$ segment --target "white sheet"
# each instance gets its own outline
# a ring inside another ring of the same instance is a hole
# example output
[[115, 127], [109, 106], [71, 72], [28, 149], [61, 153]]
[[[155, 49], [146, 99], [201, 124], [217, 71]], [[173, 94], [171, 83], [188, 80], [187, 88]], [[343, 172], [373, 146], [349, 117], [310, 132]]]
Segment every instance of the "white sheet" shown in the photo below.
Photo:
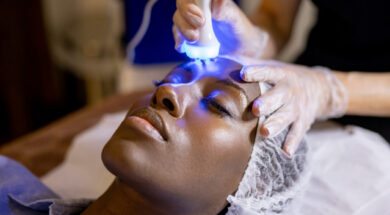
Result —
[[311, 148], [311, 152], [310, 156], [312, 175], [306, 191], [303, 195], [302, 200], [295, 203], [292, 209], [286, 214], [347, 215], [369, 215], [390, 214], [390, 148], [388, 143], [379, 135], [362, 128], [354, 126], [348, 126], [344, 128], [335, 124], [326, 123], [315, 126], [308, 134], [308, 142]]
[[[284, 214], [314, 215], [339, 215], [352, 214], [356, 215], [383, 214], [390, 214], [390, 145], [376, 133], [354, 126], [344, 128], [330, 122], [323, 122], [316, 124], [308, 134], [308, 142], [311, 149], [310, 158], [312, 173], [307, 189], [300, 200], [294, 202], [289, 210]], [[104, 192], [114, 178], [104, 167], [100, 157], [101, 151], [104, 145], [118, 126], [125, 114], [125, 112], [105, 116], [99, 123], [76, 137], [63, 163], [55, 169], [42, 178], [43, 182], [64, 198], [96, 198]]]
[[63, 163], [41, 178], [44, 183], [63, 198], [96, 198], [102, 194], [115, 178], [110, 172], [106, 170], [101, 159], [101, 153], [104, 145], [109, 139], [125, 116], [126, 112], [120, 112], [120, 113], [105, 115], [99, 122], [99, 123], [85, 131], [81, 134], [75, 137]]

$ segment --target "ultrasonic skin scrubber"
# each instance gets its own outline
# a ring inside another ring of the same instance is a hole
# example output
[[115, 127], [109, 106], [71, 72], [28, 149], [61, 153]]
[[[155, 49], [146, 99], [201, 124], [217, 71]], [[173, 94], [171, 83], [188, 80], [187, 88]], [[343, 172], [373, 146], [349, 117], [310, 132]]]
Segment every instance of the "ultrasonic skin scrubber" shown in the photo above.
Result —
[[211, 7], [211, 0], [196, 0], [197, 5], [200, 7], [205, 17], [205, 24], [200, 29], [199, 40], [193, 43], [186, 41], [184, 42], [183, 47], [184, 51], [189, 58], [196, 59], [205, 60], [217, 57], [219, 54], [220, 43], [218, 41], [213, 30], [212, 24]]

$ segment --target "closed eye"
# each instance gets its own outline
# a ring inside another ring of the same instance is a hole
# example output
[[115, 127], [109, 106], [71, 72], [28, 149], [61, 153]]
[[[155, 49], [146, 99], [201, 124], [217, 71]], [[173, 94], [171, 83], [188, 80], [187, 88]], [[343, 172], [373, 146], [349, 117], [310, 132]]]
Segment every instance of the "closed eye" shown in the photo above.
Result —
[[229, 111], [228, 111], [222, 106], [212, 99], [213, 98], [206, 97], [201, 100], [201, 102], [215, 110], [216, 110], [217, 114], [219, 114], [221, 116], [227, 116], [232, 117], [232, 116]]

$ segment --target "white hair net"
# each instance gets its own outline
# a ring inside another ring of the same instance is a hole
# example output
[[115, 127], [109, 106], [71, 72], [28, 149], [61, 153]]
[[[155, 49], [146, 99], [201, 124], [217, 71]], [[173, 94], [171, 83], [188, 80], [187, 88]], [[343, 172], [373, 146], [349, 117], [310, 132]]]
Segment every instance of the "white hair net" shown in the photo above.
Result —
[[[256, 215], [277, 214], [282, 212], [284, 208], [288, 205], [302, 188], [302, 185], [306, 183], [308, 176], [305, 166], [306, 162], [307, 146], [305, 141], [302, 141], [296, 152], [290, 157], [285, 154], [282, 149], [282, 145], [289, 129], [286, 129], [274, 138], [265, 139], [257, 132], [253, 150], [247, 168], [235, 194], [228, 196], [227, 200], [231, 204], [226, 215]], [[258, 129], [264, 120], [264, 117], [259, 118]]]

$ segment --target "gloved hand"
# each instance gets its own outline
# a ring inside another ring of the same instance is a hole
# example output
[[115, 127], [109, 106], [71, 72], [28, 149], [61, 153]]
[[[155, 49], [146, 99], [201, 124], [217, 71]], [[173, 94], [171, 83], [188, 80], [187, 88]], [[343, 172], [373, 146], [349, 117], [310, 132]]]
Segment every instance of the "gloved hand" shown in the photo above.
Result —
[[[220, 54], [225, 55], [244, 55], [249, 57], [258, 58], [262, 55], [268, 41], [268, 33], [259, 29], [251, 23], [244, 13], [240, 10], [234, 2], [230, 0], [212, 0], [211, 6], [212, 12], [212, 16], [214, 20], [213, 25], [214, 31], [221, 45]], [[174, 15], [173, 20], [174, 24], [173, 29], [174, 38], [176, 43], [174, 48], [183, 54], [182, 46], [185, 41], [194, 42], [198, 40], [200, 27], [204, 25], [205, 19], [201, 9], [196, 4], [196, 0], [177, 0], [177, 9]]]
[[260, 134], [265, 137], [273, 137], [291, 124], [291, 128], [283, 146], [283, 150], [289, 155], [293, 155], [304, 135], [309, 129], [312, 123], [317, 119], [326, 119], [343, 115], [346, 111], [348, 103], [347, 91], [341, 83], [329, 69], [322, 67], [315, 67], [311, 68], [302, 66], [281, 63], [274, 61], [267, 61], [263, 64], [244, 67], [241, 72], [241, 78], [246, 81], [251, 82], [267, 82], [275, 86], [255, 101], [252, 107], [252, 112], [257, 116], [262, 115], [269, 116], [260, 128]]

